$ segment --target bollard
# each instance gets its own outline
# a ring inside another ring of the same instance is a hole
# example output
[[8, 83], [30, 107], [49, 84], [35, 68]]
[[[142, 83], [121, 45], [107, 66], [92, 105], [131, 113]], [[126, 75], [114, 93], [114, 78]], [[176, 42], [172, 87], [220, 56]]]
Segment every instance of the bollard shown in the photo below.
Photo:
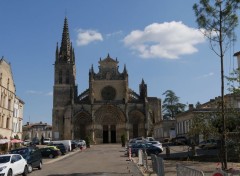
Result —
[[132, 161], [131, 154], [132, 156], [131, 152], [131, 148], [129, 148], [129, 161]]
[[168, 145], [166, 148], [166, 156], [169, 157], [170, 155], [170, 149]]

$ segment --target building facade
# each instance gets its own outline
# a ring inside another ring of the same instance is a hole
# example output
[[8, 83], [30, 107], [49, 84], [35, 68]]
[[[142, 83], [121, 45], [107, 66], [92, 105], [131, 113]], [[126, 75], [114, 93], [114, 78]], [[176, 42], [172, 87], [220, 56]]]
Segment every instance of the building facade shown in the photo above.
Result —
[[129, 88], [127, 67], [125, 66], [121, 73], [118, 65], [119, 61], [110, 57], [110, 55], [103, 59], [99, 59], [99, 69], [96, 73], [92, 65], [89, 71], [89, 87], [83, 92], [78, 95], [78, 88], [76, 82], [76, 70], [74, 50], [70, 42], [69, 35], [67, 18], [65, 18], [62, 36], [61, 46], [56, 48], [56, 54], [54, 67], [53, 110], [52, 118], [53, 134], [53, 139], [83, 139], [88, 136], [96, 143], [113, 143], [120, 142], [123, 134], [129, 139], [134, 137], [150, 135], [153, 131], [153, 124], [161, 118], [161, 100], [156, 97], [147, 97], [147, 83], [146, 85], [143, 79], [139, 85], [139, 94]]
[[3, 137], [7, 137], [8, 139], [13, 138], [17, 135], [21, 140], [22, 136], [22, 131], [23, 113], [24, 103], [20, 98], [16, 96], [16, 90], [13, 78], [12, 70], [11, 69], [11, 65], [3, 58], [1, 59], [0, 60], [0, 133]]
[[[177, 136], [184, 136], [188, 138], [190, 129], [193, 122], [193, 119], [198, 117], [200, 114], [201, 116], [205, 114], [210, 117], [211, 117], [212, 114], [216, 114], [220, 112], [219, 103], [221, 101], [221, 97], [219, 96], [220, 97], [216, 97], [213, 99], [209, 99], [211, 100], [205, 103], [201, 104], [200, 104], [196, 107], [195, 107], [191, 104], [189, 105], [189, 109], [186, 111], [182, 113], [176, 115], [176, 132]], [[225, 114], [226, 118], [232, 115], [233, 109], [235, 112], [239, 112], [240, 108], [240, 96], [235, 94], [228, 94], [224, 96], [224, 101], [226, 109], [225, 110]], [[202, 134], [198, 134], [201, 135], [195, 139], [196, 143], [204, 139], [202, 139]], [[236, 116], [237, 114], [238, 113], [233, 114]]]
[[52, 126], [47, 124], [47, 123], [40, 122], [38, 123], [31, 123], [27, 122], [23, 127], [23, 140], [28, 140], [32, 141], [34, 139], [38, 139], [40, 141], [42, 137], [45, 138], [51, 138], [52, 140]]

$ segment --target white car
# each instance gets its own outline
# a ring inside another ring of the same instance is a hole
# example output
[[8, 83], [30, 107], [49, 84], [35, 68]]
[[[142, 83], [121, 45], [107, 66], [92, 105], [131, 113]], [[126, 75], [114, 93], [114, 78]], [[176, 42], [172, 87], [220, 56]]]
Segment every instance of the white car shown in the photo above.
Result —
[[17, 154], [6, 154], [4, 155], [0, 155], [0, 175], [3, 176], [13, 176], [21, 174], [24, 176], [27, 176], [28, 172], [27, 162], [26, 161], [21, 155]]
[[51, 143], [51, 139], [49, 138], [44, 138], [43, 140], [43, 144], [47, 145]]
[[161, 149], [163, 151], [164, 150], [162, 145], [163, 144], [158, 141], [148, 141], [146, 142], [152, 144], [152, 145], [157, 147]]

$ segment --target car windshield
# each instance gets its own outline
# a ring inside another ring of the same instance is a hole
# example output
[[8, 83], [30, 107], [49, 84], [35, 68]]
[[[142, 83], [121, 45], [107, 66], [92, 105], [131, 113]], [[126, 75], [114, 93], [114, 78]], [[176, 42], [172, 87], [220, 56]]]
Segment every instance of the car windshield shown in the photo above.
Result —
[[23, 156], [24, 159], [25, 157], [25, 160], [28, 154], [28, 149], [24, 148], [26, 149], [22, 149], [12, 150], [11, 153], [14, 154], [19, 154]]
[[10, 161], [10, 156], [0, 156], [0, 163], [6, 163]]

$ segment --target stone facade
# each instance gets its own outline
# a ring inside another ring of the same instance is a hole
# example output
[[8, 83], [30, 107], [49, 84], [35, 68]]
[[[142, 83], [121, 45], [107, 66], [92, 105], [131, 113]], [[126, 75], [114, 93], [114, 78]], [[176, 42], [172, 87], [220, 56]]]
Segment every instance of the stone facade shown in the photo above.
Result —
[[[191, 127], [192, 121], [192, 120], [200, 114], [208, 113], [212, 112], [216, 113], [219, 105], [218, 101], [219, 102], [221, 101], [221, 97], [219, 96], [220, 97], [216, 97], [213, 99], [209, 99], [211, 100], [207, 102], [197, 106], [198, 107], [194, 107], [191, 103], [189, 106], [189, 109], [186, 111], [182, 113], [176, 115], [176, 132], [177, 136], [183, 136], [188, 137], [188, 133]], [[224, 96], [224, 100], [226, 108], [225, 112], [226, 114], [225, 116], [227, 117], [227, 112], [229, 108], [234, 109], [239, 112], [240, 108], [240, 95], [228, 94]], [[198, 137], [195, 139], [197, 143], [200, 140], [202, 140]]]
[[67, 19], [65, 18], [63, 30], [61, 46], [56, 49], [54, 82], [53, 111], [52, 119], [53, 131], [53, 139], [83, 139], [88, 136], [96, 143], [113, 143], [120, 142], [123, 134], [129, 139], [135, 137], [152, 135], [154, 123], [160, 120], [161, 116], [161, 100], [155, 97], [147, 97], [147, 86], [143, 79], [139, 86], [139, 94], [138, 94], [129, 88], [128, 79], [128, 73], [125, 64], [123, 70], [119, 72], [118, 60], [110, 57], [110, 55], [103, 59], [99, 59], [99, 68], [98, 72], [95, 72], [93, 66], [89, 69], [89, 87], [83, 92], [78, 95], [76, 80], [76, 70], [74, 50], [70, 42], [69, 36]]
[[1, 59], [0, 60], [0, 133], [3, 137], [7, 137], [8, 139], [13, 138], [17, 135], [21, 140], [22, 136], [22, 129], [23, 113], [24, 103], [20, 98], [16, 96], [16, 90], [13, 78], [12, 70], [11, 69], [11, 65], [3, 58]]
[[28, 123], [23, 126], [23, 140], [24, 140], [28, 139], [32, 141], [35, 137], [36, 138], [40, 141], [43, 135], [44, 138], [51, 138], [52, 140], [52, 126], [47, 124], [48, 123], [41, 123], [43, 122], [36, 123], [32, 123], [26, 122]]

